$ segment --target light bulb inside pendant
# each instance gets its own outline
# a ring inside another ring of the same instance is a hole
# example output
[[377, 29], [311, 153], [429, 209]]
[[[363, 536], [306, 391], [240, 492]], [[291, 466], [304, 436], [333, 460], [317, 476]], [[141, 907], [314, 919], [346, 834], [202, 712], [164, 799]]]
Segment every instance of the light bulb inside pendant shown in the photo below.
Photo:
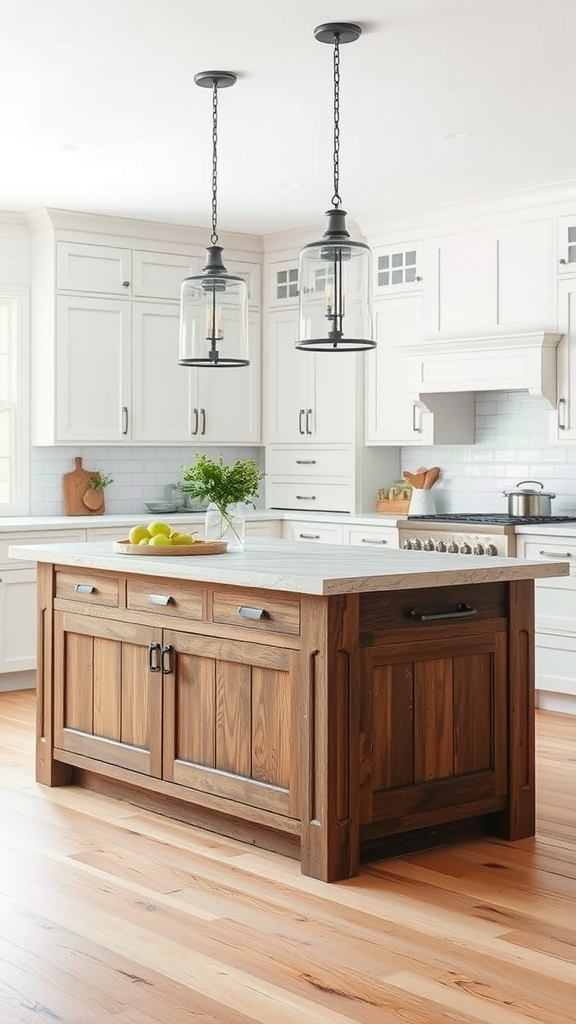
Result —
[[206, 250], [206, 260], [201, 272], [187, 277], [181, 284], [179, 364], [186, 366], [223, 368], [249, 365], [248, 338], [248, 309], [247, 286], [243, 278], [228, 272], [224, 264], [222, 247], [218, 245], [217, 222], [217, 150], [218, 128], [218, 89], [233, 86], [238, 78], [231, 72], [211, 71], [197, 74], [194, 80], [198, 86], [212, 89], [212, 139], [213, 143], [212, 166], [212, 225], [211, 244]]
[[361, 34], [360, 26], [347, 23], [329, 23], [315, 28], [315, 36], [319, 41], [334, 44], [334, 147], [333, 151], [334, 187], [331, 210], [326, 212], [327, 222], [324, 236], [317, 242], [310, 243], [301, 250], [299, 261], [299, 331], [296, 348], [311, 351], [359, 351], [374, 348], [372, 308], [372, 252], [365, 243], [352, 240], [346, 226], [346, 211], [342, 209], [339, 187], [340, 125], [340, 44], [355, 41]]

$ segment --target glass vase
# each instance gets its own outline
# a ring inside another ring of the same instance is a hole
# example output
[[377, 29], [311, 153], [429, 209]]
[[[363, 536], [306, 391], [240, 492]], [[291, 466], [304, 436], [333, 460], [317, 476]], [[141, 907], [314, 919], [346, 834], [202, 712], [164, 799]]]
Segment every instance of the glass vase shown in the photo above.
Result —
[[210, 503], [205, 514], [205, 540], [225, 540], [228, 546], [227, 551], [242, 551], [244, 547], [244, 529], [245, 523], [244, 508], [242, 504], [229, 505], [223, 510], [214, 503]]

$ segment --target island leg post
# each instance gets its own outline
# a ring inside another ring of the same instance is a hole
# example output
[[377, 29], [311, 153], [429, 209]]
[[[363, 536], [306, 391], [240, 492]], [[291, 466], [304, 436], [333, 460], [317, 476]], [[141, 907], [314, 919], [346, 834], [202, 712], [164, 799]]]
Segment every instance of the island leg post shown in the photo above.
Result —
[[54, 586], [54, 566], [46, 563], [38, 563], [37, 570], [37, 665], [36, 676], [37, 680], [36, 695], [36, 781], [47, 786], [58, 786], [70, 784], [72, 778], [72, 766], [54, 760], [53, 721], [54, 696], [53, 691], [53, 612]]

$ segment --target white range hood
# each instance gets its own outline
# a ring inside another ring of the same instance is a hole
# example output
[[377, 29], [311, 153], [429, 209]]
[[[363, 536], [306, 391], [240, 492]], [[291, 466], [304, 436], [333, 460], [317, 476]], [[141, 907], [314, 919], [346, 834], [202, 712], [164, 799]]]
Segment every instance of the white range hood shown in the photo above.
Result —
[[545, 399], [552, 409], [556, 407], [556, 351], [561, 335], [540, 331], [528, 333], [440, 340], [432, 340], [404, 347], [409, 366], [408, 376], [410, 391], [426, 405], [426, 395], [439, 393], [504, 390], [521, 390]]

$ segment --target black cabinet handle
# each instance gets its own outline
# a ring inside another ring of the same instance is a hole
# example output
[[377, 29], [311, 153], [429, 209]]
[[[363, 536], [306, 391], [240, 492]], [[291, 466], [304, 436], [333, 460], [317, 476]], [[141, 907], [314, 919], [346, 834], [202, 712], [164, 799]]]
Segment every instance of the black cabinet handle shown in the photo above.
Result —
[[310, 419], [312, 415], [313, 411], [310, 407], [306, 412], [306, 429], [305, 431], [307, 435], [312, 435], [313, 432], [310, 428]]
[[171, 674], [173, 671], [171, 661], [171, 654], [173, 650], [173, 645], [162, 645], [161, 669], [163, 674]]
[[477, 615], [478, 610], [464, 603], [459, 603], [455, 611], [439, 612], [421, 612], [413, 608], [406, 609], [405, 614], [408, 617], [416, 621], [423, 622], [438, 620], [445, 620], [467, 618], [473, 617]]
[[199, 412], [197, 408], [193, 408], [194, 418], [194, 425], [191, 431], [192, 435], [197, 435], [199, 427]]
[[201, 431], [200, 431], [202, 435], [205, 435], [206, 431], [206, 412], [204, 408], [203, 408], [199, 411], [201, 411], [202, 421]]
[[305, 414], [305, 409], [300, 409], [299, 412], [299, 424], [298, 428], [301, 435], [304, 435], [306, 432], [304, 428], [303, 429], [302, 421]]
[[156, 643], [152, 643], [148, 645], [148, 669], [152, 672], [160, 672], [161, 669], [159, 656], [160, 648], [160, 644]]
[[127, 436], [128, 432], [129, 421], [128, 414], [128, 407], [124, 406], [122, 408], [122, 434]]

